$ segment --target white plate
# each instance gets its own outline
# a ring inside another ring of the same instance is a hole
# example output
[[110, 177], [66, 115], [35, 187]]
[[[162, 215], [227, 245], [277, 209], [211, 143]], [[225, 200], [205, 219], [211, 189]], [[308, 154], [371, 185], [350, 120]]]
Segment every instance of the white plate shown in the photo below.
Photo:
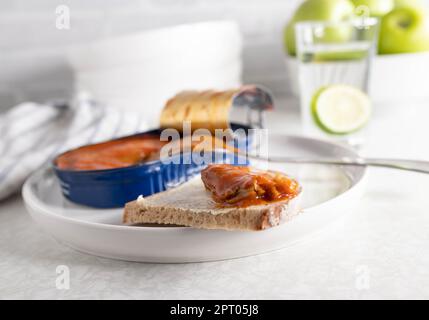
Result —
[[[194, 262], [227, 259], [253, 255], [286, 247], [324, 228], [337, 219], [343, 216], [353, 208], [363, 193], [366, 168], [360, 167], [317, 166], [303, 165], [276, 165], [271, 169], [281, 169], [300, 180], [303, 187], [302, 213], [289, 223], [265, 231], [255, 232], [236, 232], [217, 230], [201, 230], [184, 227], [174, 227], [148, 226], [142, 227], [121, 225], [121, 209], [97, 210], [72, 204], [62, 197], [58, 182], [51, 169], [42, 169], [31, 176], [26, 182], [23, 188], [23, 196], [28, 210], [35, 221], [61, 242], [80, 251], [99, 256], [132, 261], [173, 263], [178, 262]], [[355, 152], [338, 145], [308, 138], [276, 135], [269, 138], [270, 155], [313, 156], [355, 156]]]

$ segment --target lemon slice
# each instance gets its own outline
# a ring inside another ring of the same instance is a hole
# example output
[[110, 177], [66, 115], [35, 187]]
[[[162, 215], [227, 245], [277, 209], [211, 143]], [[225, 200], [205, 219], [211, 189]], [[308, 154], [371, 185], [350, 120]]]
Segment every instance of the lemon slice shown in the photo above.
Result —
[[313, 118], [318, 126], [324, 131], [333, 134], [338, 134], [342, 135], [354, 132], [364, 127], [369, 120], [371, 115], [372, 107], [371, 102], [367, 94], [361, 90], [355, 87], [346, 85], [332, 85], [322, 88], [317, 91], [312, 100], [311, 106]]

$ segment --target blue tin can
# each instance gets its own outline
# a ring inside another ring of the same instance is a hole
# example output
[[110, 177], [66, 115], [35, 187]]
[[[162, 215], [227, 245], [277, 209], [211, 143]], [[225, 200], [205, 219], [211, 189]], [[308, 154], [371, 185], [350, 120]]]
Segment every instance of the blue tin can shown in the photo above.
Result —
[[[127, 167], [111, 169], [78, 171], [59, 168], [56, 164], [56, 158], [53, 163], [54, 171], [59, 179], [62, 191], [65, 197], [71, 201], [80, 204], [98, 208], [108, 208], [123, 207], [127, 202], [135, 200], [139, 195], [148, 196], [178, 185], [188, 180], [196, 175], [210, 163], [225, 163], [238, 165], [248, 164], [248, 159], [233, 153], [215, 149], [208, 158], [198, 164], [193, 161], [183, 161], [187, 157], [192, 157], [192, 154], [181, 153], [173, 156], [168, 163], [160, 160], [156, 160]], [[252, 142], [252, 129], [248, 126], [235, 124], [231, 124], [231, 129], [244, 129], [247, 134], [239, 137], [234, 142], [249, 149]], [[142, 135], [160, 135], [161, 130], [157, 129], [130, 136], [131, 137]]]

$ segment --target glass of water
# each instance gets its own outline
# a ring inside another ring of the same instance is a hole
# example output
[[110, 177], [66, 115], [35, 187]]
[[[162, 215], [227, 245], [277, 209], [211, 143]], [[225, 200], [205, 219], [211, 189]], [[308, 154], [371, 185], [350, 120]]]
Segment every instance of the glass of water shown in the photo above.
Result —
[[302, 119], [304, 133], [307, 135], [344, 141], [355, 146], [362, 145], [364, 138], [364, 130], [370, 118], [372, 107], [368, 93], [371, 63], [376, 52], [378, 35], [378, 20], [374, 18], [356, 18], [350, 21], [334, 22], [301, 22], [296, 25], [297, 57], [299, 61], [299, 81]]

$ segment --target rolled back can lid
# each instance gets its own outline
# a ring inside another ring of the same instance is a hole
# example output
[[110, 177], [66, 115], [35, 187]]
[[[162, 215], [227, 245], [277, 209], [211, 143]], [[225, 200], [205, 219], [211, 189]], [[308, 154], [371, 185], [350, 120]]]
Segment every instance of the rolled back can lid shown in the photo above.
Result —
[[[231, 109], [237, 107], [243, 107], [247, 108], [248, 116], [248, 124], [256, 125], [262, 127], [262, 118], [261, 114], [265, 111], [273, 109], [273, 101], [272, 96], [268, 90], [256, 85], [247, 85], [239, 88], [222, 91], [211, 90], [197, 91], [182, 91], [172, 98], [168, 100], [161, 114], [160, 125], [161, 128], [172, 128], [181, 131], [183, 127], [183, 122], [191, 122], [192, 130], [203, 129], [207, 129], [214, 133], [216, 129], [230, 129], [230, 117]], [[260, 124], [254, 122], [250, 116], [252, 112], [257, 112], [260, 116], [257, 121]]]

